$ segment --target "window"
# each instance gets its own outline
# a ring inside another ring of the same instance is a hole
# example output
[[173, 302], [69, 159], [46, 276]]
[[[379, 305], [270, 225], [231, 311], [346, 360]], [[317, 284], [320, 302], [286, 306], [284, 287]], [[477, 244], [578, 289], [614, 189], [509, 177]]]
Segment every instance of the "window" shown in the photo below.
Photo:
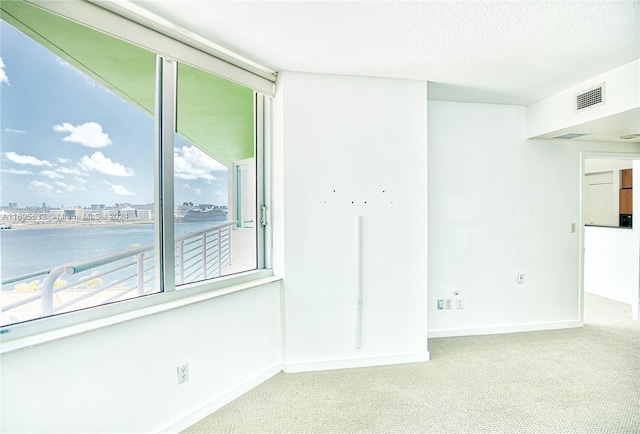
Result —
[[[158, 54], [21, 2], [2, 2], [0, 67], [2, 143], [0, 162], [2, 189], [0, 193], [1, 327], [50, 316], [207, 283], [213, 279], [259, 268], [262, 226], [258, 223], [259, 181], [257, 111], [262, 99], [254, 90], [185, 63], [167, 60]], [[196, 50], [194, 64], [208, 65], [209, 59]]]
[[[174, 228], [176, 247], [175, 281], [177, 286], [256, 268], [256, 211], [254, 113], [254, 96], [252, 90], [183, 64], [178, 64], [177, 87], [177, 132], [174, 138], [174, 198], [176, 211], [174, 215]], [[236, 176], [239, 167], [248, 167], [253, 184], [241, 185]]]

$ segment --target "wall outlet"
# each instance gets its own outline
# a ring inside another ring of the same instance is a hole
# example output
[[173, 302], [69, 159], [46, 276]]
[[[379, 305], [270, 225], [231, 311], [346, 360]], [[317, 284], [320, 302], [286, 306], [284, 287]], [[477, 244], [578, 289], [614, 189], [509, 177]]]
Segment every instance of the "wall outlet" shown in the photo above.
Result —
[[446, 299], [445, 302], [445, 309], [451, 309], [452, 307], [452, 300], [450, 299]]
[[184, 363], [186, 364], [179, 365], [177, 368], [177, 375], [178, 385], [187, 381], [189, 377], [189, 373], [188, 364]]
[[464, 307], [464, 303], [462, 298], [458, 298], [457, 300], [456, 298], [456, 305], [457, 309], [463, 309]]
[[519, 284], [523, 284], [524, 282], [524, 273], [518, 273], [517, 276], [517, 283]]
[[442, 299], [438, 299], [437, 302], [437, 309], [440, 310], [444, 309], [444, 300]]

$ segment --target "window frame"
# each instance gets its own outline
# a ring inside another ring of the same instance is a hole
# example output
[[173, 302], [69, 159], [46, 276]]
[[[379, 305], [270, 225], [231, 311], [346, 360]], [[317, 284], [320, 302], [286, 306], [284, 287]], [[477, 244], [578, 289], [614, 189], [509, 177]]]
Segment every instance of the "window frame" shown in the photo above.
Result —
[[[56, 13], [81, 24], [149, 50], [148, 44], [144, 44], [148, 32], [155, 32], [155, 37], [168, 39], [187, 48], [186, 52], [196, 51], [201, 59], [196, 65], [188, 60], [184, 61], [153, 50], [156, 54], [155, 150], [154, 161], [154, 195], [156, 220], [154, 238], [158, 254], [155, 260], [156, 283], [159, 287], [159, 292], [126, 300], [0, 327], [0, 354], [96, 329], [255, 287], [278, 280], [271, 271], [271, 234], [267, 211], [271, 201], [270, 186], [271, 168], [264, 165], [270, 164], [271, 142], [269, 135], [271, 130], [271, 92], [265, 92], [264, 77], [260, 89], [254, 88], [254, 138], [256, 169], [256, 196], [257, 268], [250, 271], [182, 285], [177, 291], [175, 286], [174, 229], [173, 225], [174, 199], [173, 141], [176, 128], [177, 63], [184, 63], [229, 80], [229, 64], [225, 62], [221, 71], [211, 71], [222, 61], [212, 55], [156, 32], [84, 0], [73, 0], [66, 2], [50, 2], [39, 0], [28, 0], [27, 3], [34, 4], [52, 13]], [[114, 19], [128, 23], [123, 28], [128, 37], [117, 36], [112, 29], [121, 30], [117, 25], [106, 31], [91, 24], [98, 21], [102, 27], [114, 26]], [[130, 36], [139, 33], [143, 35], [142, 41], [132, 41]], [[249, 88], [246, 81], [230, 79]], [[110, 19], [105, 22], [102, 18], [106, 13]], [[240, 74], [243, 78], [248, 71], [241, 70]]]

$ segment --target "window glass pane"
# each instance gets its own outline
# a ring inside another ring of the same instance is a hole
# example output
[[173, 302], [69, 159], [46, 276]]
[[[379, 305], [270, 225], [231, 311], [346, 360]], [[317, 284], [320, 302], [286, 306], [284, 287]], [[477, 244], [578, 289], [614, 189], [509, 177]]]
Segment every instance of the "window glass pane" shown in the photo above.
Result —
[[11, 2], [17, 9], [5, 17], [20, 26], [20, 30], [0, 20], [1, 44], [0, 60], [1, 136], [0, 245], [2, 289], [0, 293], [1, 325], [9, 324], [122, 300], [156, 292], [159, 285], [154, 280], [154, 133], [153, 106], [155, 87], [155, 54], [18, 2]]
[[175, 210], [174, 227], [176, 238], [176, 284], [181, 285], [253, 269], [257, 267], [256, 242], [256, 189], [253, 91], [244, 87], [191, 67], [179, 63], [178, 69], [177, 112], [177, 133], [175, 139], [174, 162], [174, 190]]

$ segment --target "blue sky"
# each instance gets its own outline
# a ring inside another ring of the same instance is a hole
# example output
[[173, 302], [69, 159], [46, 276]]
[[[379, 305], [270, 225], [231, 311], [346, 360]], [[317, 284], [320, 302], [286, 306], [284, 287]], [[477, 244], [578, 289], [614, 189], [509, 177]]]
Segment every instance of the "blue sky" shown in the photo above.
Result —
[[[41, 206], [43, 202], [52, 207], [89, 206], [93, 204], [113, 205], [119, 203], [147, 204], [153, 202], [154, 128], [151, 117], [118, 97], [49, 51], [0, 20], [0, 205], [6, 207], [11, 202], [17, 202], [19, 207]], [[178, 136], [174, 148], [175, 182], [175, 201], [227, 205], [227, 175], [224, 167]]]

